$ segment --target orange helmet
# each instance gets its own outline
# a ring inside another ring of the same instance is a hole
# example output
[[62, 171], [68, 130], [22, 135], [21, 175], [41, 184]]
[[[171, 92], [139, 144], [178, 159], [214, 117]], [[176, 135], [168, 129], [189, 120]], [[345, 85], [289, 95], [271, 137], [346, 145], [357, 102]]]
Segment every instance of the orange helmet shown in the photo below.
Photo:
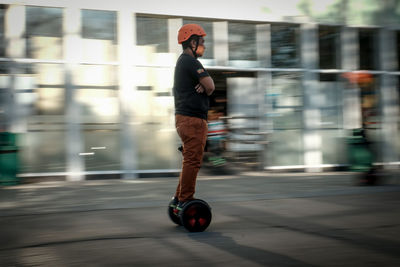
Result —
[[181, 44], [185, 41], [189, 39], [192, 35], [196, 35], [204, 37], [206, 34], [204, 30], [200, 25], [194, 24], [186, 24], [179, 29], [178, 34], [178, 43]]

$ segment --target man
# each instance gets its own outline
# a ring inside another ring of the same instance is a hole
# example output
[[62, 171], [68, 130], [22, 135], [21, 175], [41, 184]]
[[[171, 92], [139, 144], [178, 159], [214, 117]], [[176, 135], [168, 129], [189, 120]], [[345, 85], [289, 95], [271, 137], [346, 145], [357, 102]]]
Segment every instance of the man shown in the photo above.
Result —
[[203, 28], [196, 24], [186, 24], [179, 29], [178, 36], [178, 43], [182, 45], [183, 52], [178, 59], [175, 68], [173, 93], [174, 91], [176, 128], [183, 144], [183, 148], [182, 152], [183, 156], [182, 170], [180, 175], [179, 182], [174, 198], [171, 205], [175, 212], [179, 212], [187, 201], [194, 199], [195, 188], [197, 175], [201, 165], [207, 136], [207, 115], [209, 107], [209, 97], [215, 89], [214, 82], [197, 58], [203, 56], [205, 50], [204, 37], [206, 34]]

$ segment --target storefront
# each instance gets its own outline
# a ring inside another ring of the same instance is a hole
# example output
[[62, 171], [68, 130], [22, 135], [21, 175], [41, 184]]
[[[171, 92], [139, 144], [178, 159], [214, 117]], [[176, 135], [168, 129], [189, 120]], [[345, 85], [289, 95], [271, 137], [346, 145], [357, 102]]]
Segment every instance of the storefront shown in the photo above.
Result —
[[[290, 0], [290, 7], [282, 8], [272, 1], [251, 1], [254, 5], [220, 1], [208, 14], [203, 14], [206, 8], [193, 9], [174, 5], [175, 1], [145, 1], [116, 1], [106, 4], [93, 1], [5, 1], [0, 6], [0, 46], [1, 130], [19, 133], [20, 176], [65, 176], [71, 180], [80, 180], [91, 175], [114, 174], [129, 178], [148, 173], [176, 173], [180, 170], [179, 140], [174, 128], [174, 105], [172, 93], [174, 64], [181, 51], [176, 41], [176, 32], [185, 23], [200, 23], [207, 33], [205, 57], [200, 59], [216, 81], [217, 91], [212, 101], [221, 105], [225, 116], [257, 118], [251, 122], [242, 120], [237, 126], [265, 134], [269, 143], [267, 147], [253, 147], [261, 157], [263, 170], [296, 168], [319, 171], [326, 167], [338, 167], [347, 165], [345, 139], [348, 130], [360, 126], [362, 105], [369, 105], [370, 116], [369, 131], [376, 145], [377, 163], [400, 164], [399, 108], [400, 60], [400, 6], [382, 6], [376, 1], [370, 1], [369, 9], [359, 7], [359, 1], [329, 1], [322, 7], [317, 4], [307, 6], [310, 1]], [[371, 77], [367, 84], [354, 84], [343, 74], [362, 71]], [[348, 12], [342, 15], [343, 8]]]

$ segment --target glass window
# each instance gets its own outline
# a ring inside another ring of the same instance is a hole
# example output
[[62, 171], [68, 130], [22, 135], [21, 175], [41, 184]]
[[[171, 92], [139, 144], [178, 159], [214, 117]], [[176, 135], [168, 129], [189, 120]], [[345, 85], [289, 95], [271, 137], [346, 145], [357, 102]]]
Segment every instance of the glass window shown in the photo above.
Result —
[[228, 25], [229, 50], [229, 60], [238, 60], [255, 61], [257, 60], [256, 41], [256, 25], [254, 24], [233, 22], [229, 22]]
[[342, 129], [342, 92], [341, 87], [342, 85], [339, 78], [337, 74], [325, 74], [321, 73], [319, 79], [320, 77], [319, 85], [317, 90], [313, 96], [315, 101], [318, 105], [320, 112], [321, 123], [320, 127], [325, 129], [329, 128], [334, 129]]
[[295, 72], [274, 72], [272, 75], [272, 85], [267, 89], [266, 96], [266, 101], [269, 111], [267, 115], [272, 125], [273, 130], [269, 138], [271, 142], [266, 152], [267, 163], [272, 166], [280, 166], [303, 165], [303, 101], [302, 74]]
[[8, 62], [0, 62], [0, 129], [2, 130], [6, 130], [9, 125], [9, 121], [11, 118], [12, 111], [10, 111], [10, 103], [12, 103], [12, 97], [13, 97], [10, 91], [9, 90], [10, 78], [8, 75], [4, 75], [8, 72]]
[[82, 10], [82, 25], [83, 61], [115, 61], [117, 58], [116, 12], [112, 11], [86, 10]]
[[100, 171], [121, 170], [121, 134], [117, 124], [113, 125], [91, 124], [87, 125], [83, 125], [82, 135], [84, 143], [84, 150], [88, 154], [84, 156], [85, 171]]
[[336, 129], [323, 129], [315, 132], [316, 135], [321, 141], [320, 151], [322, 152], [322, 164], [344, 164], [348, 163], [346, 155], [348, 148], [346, 143], [343, 139], [343, 131]]
[[4, 27], [5, 23], [4, 24], [5, 15], [6, 5], [0, 5], [0, 57], [4, 57], [5, 55], [5, 31]]
[[22, 111], [25, 117], [27, 130], [24, 134], [24, 136], [21, 150], [19, 154], [21, 161], [21, 173], [66, 172], [65, 143], [65, 137], [66, 127], [64, 115], [65, 111], [64, 94], [65, 90], [64, 79], [64, 69], [63, 65], [57, 64], [31, 64], [30, 63], [14, 65], [14, 70], [20, 74], [14, 76], [15, 87], [24, 90], [17, 95], [21, 95], [23, 101], [18, 108]]
[[115, 122], [119, 121], [118, 115], [119, 113], [117, 85], [117, 74], [115, 66], [101, 65], [80, 65], [76, 70], [74, 77], [78, 91], [75, 92], [75, 98], [82, 108], [81, 111], [83, 116], [87, 122], [103, 122], [101, 123]]
[[179, 169], [180, 163], [179, 157], [176, 156], [176, 148], [180, 145], [180, 141], [175, 129], [173, 121], [168, 117], [153, 117], [151, 122], [140, 121], [136, 121], [138, 127], [132, 129], [131, 135], [136, 137], [136, 139], [141, 141], [136, 143], [137, 147], [138, 159], [137, 165], [139, 170], [160, 169]]
[[63, 31], [62, 22], [63, 10], [60, 8], [36, 7], [28, 6], [26, 8], [26, 28], [27, 50], [27, 56], [31, 58], [42, 59], [62, 59], [62, 37]]
[[65, 114], [65, 95], [64, 72], [64, 68], [62, 65], [54, 64], [35, 64], [31, 66], [31, 72], [34, 76], [36, 85], [35, 91], [36, 95], [36, 100], [34, 108], [35, 112], [33, 113], [40, 115], [61, 115]]
[[399, 71], [400, 69], [400, 32], [397, 32], [397, 43], [396, 41], [397, 45], [397, 65]]
[[132, 91], [132, 100], [136, 102], [131, 108], [130, 112], [135, 119], [135, 125], [138, 125], [132, 131], [132, 135], [141, 142], [137, 142], [138, 166], [139, 170], [152, 169], [177, 169], [180, 163], [178, 157], [176, 157], [176, 149], [179, 145], [179, 137], [176, 133], [174, 122], [174, 100], [170, 91], [172, 86], [174, 69], [162, 68], [140, 67], [136, 67], [131, 70], [136, 76], [135, 82], [137, 87], [143, 90]]
[[[12, 64], [8, 62], [1, 62], [0, 65], [0, 74], [5, 74], [9, 72], [9, 64]], [[4, 84], [2, 80], [0, 88]]]
[[[400, 107], [400, 76], [398, 76], [397, 87], [397, 105], [399, 109]], [[400, 110], [398, 110], [397, 116], [397, 118], [398, 124], [397, 122], [398, 136], [400, 133]], [[397, 145], [397, 149], [398, 161], [400, 161], [400, 144], [398, 141]], [[399, 139], [399, 136], [398, 137]]]
[[276, 72], [272, 74], [272, 87], [267, 92], [267, 100], [271, 108], [271, 114], [273, 122], [273, 128], [281, 130], [286, 129], [301, 129], [302, 127], [303, 92], [301, 82], [301, 74], [289, 72]]
[[121, 139], [119, 113], [119, 100], [117, 78], [117, 67], [110, 65], [97, 65], [85, 64], [78, 67], [75, 71], [74, 79], [76, 82], [76, 88], [74, 98], [79, 105], [81, 117], [84, 152], [89, 152], [84, 157], [85, 167], [85, 171], [121, 170]]
[[183, 20], [183, 24], [192, 24], [190, 23], [198, 24], [203, 27], [207, 35], [204, 39], [205, 39], [205, 43], [206, 49], [204, 54], [202, 58], [207, 59], [212, 59], [214, 58], [213, 43], [213, 23], [209, 21], [201, 21], [185, 19]]
[[63, 120], [53, 122], [47, 119], [40, 122], [31, 122], [28, 131], [24, 136], [24, 140], [23, 149], [18, 153], [21, 161], [21, 173], [35, 173], [58, 172], [66, 172], [66, 149], [65, 145], [66, 139], [66, 133], [65, 129], [60, 129], [64, 122]]
[[303, 129], [297, 130], [277, 130], [272, 133], [269, 137], [270, 144], [268, 145], [268, 149], [265, 150], [267, 160], [267, 164], [271, 166], [291, 166], [302, 165], [304, 164], [303, 139]]
[[338, 28], [334, 27], [321, 26], [319, 29], [319, 65], [321, 69], [340, 69], [340, 53], [339, 55], [340, 32]]
[[359, 29], [359, 52], [360, 70], [378, 70], [379, 66], [378, 58], [378, 54], [379, 50], [378, 50], [376, 37], [378, 33], [374, 30], [368, 29]]
[[112, 11], [87, 10], [82, 10], [82, 37], [88, 39], [110, 40], [115, 43], [117, 42], [116, 25], [116, 12]]
[[273, 24], [271, 27], [271, 61], [272, 67], [279, 68], [297, 68], [300, 66], [299, 39], [299, 27], [296, 25], [284, 25]]
[[140, 46], [150, 46], [154, 47], [155, 51], [153, 52], [162, 53], [167, 53], [169, 49], [168, 44], [168, 19], [165, 18], [153, 17], [142, 15], [136, 15], [137, 39], [137, 44]]

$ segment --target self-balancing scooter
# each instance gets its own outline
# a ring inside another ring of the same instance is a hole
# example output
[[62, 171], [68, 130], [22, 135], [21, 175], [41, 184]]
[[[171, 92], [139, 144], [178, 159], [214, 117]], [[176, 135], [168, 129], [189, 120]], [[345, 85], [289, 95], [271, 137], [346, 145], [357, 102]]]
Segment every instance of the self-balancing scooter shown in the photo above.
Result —
[[207, 202], [199, 199], [196, 199], [186, 202], [181, 211], [177, 212], [172, 206], [171, 208], [172, 200], [170, 203], [168, 209], [168, 214], [171, 220], [176, 224], [184, 226], [189, 232], [201, 232], [205, 230], [209, 225], [211, 221], [212, 216], [210, 207]]

